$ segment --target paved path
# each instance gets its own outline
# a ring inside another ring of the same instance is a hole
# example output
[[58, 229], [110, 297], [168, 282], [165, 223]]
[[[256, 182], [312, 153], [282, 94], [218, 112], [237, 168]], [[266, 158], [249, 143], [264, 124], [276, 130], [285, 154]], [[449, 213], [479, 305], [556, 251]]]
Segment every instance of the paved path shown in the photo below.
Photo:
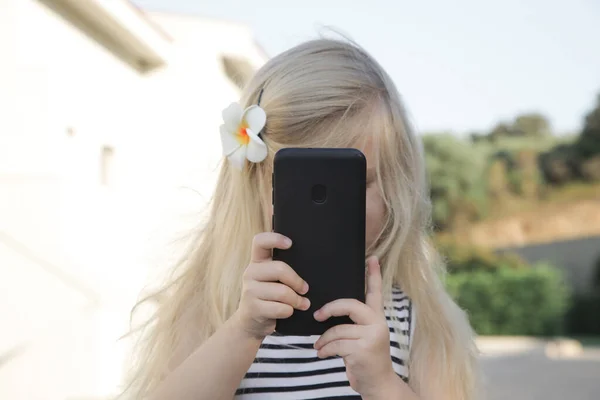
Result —
[[600, 400], [600, 350], [585, 351], [583, 357], [576, 359], [565, 359], [557, 360], [549, 359], [544, 355], [543, 351], [539, 349], [520, 354], [507, 356], [484, 357], [483, 366], [487, 381], [488, 400]]

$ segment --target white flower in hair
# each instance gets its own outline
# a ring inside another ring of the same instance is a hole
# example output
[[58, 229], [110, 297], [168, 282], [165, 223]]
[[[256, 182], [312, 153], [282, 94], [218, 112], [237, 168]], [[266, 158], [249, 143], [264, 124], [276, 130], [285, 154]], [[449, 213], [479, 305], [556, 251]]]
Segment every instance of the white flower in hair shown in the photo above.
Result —
[[233, 103], [222, 111], [224, 124], [220, 126], [220, 132], [223, 149], [223, 153], [236, 168], [243, 169], [246, 160], [256, 163], [261, 162], [266, 158], [268, 151], [266, 145], [259, 136], [266, 123], [266, 114], [264, 110], [257, 105], [252, 105], [245, 110], [237, 103]]

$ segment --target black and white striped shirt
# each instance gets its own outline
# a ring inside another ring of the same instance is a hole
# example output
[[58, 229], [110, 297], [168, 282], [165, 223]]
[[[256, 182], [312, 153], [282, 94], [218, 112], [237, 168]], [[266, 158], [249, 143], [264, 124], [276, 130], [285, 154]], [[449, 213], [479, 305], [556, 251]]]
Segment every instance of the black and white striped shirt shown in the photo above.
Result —
[[[358, 393], [351, 388], [346, 374], [343, 359], [339, 357], [319, 359], [313, 346], [319, 336], [285, 336], [274, 334], [265, 338], [253, 362], [236, 393], [235, 400], [275, 399], [279, 400], [336, 399], [361, 399]], [[399, 289], [393, 289], [392, 306], [386, 308], [385, 312], [390, 330], [390, 352], [395, 372], [406, 381], [408, 380], [407, 360], [414, 329], [414, 316], [410, 300]], [[391, 320], [394, 314], [398, 320]]]

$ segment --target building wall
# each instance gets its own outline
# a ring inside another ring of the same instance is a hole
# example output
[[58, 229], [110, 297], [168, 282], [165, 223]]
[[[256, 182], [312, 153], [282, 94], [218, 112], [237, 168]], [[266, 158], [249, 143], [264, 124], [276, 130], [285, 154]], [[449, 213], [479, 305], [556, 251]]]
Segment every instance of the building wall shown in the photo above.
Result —
[[[219, 128], [221, 110], [238, 97], [238, 90], [223, 72], [220, 57], [224, 52], [248, 58], [256, 66], [265, 60], [245, 27], [181, 16], [154, 14], [149, 16], [172, 37], [168, 66], [142, 75], [36, 0], [0, 0], [0, 137], [0, 326], [0, 399], [49, 399], [88, 398], [112, 394], [121, 374], [121, 366], [127, 345], [115, 341], [127, 328], [128, 312], [141, 286], [171, 254], [160, 251], [148, 254], [174, 233], [198, 223], [197, 214], [210, 196], [220, 156]], [[194, 191], [178, 190], [182, 186], [190, 186]]]

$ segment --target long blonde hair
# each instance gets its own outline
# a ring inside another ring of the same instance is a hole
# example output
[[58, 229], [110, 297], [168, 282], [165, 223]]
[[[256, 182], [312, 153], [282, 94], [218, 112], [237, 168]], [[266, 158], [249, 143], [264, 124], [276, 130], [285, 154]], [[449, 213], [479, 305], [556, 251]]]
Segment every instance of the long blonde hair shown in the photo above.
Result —
[[[319, 39], [302, 44], [273, 58], [259, 70], [243, 92], [242, 105], [256, 104], [259, 93], [263, 89], [261, 104], [268, 117], [262, 136], [269, 149], [269, 155], [264, 162], [257, 164], [248, 163], [242, 172], [223, 162], [208, 216], [193, 242], [193, 247], [183, 257], [173, 278], [161, 289], [142, 300], [138, 305], [154, 301], [158, 305], [151, 319], [142, 326], [143, 334], [139, 345], [138, 360], [127, 389], [136, 398], [142, 398], [157, 385], [177, 360], [188, 355], [216, 331], [236, 311], [240, 297], [242, 273], [249, 261], [251, 238], [258, 233], [270, 230], [270, 192], [273, 155], [281, 147], [352, 147], [369, 142], [374, 152], [379, 188], [387, 208], [386, 221], [378, 239], [368, 253], [380, 256], [383, 271], [384, 287], [390, 292], [393, 285], [399, 286], [412, 300], [417, 316], [414, 339], [409, 359], [410, 385], [416, 393], [425, 394], [433, 385], [440, 385], [448, 399], [465, 400], [475, 399], [478, 381], [473, 335], [466, 317], [446, 293], [442, 281], [446, 269], [429, 241], [430, 207], [421, 143], [409, 125], [398, 93], [391, 79], [373, 58], [354, 43], [329, 39]], [[436, 383], [427, 379], [434, 372]]]

